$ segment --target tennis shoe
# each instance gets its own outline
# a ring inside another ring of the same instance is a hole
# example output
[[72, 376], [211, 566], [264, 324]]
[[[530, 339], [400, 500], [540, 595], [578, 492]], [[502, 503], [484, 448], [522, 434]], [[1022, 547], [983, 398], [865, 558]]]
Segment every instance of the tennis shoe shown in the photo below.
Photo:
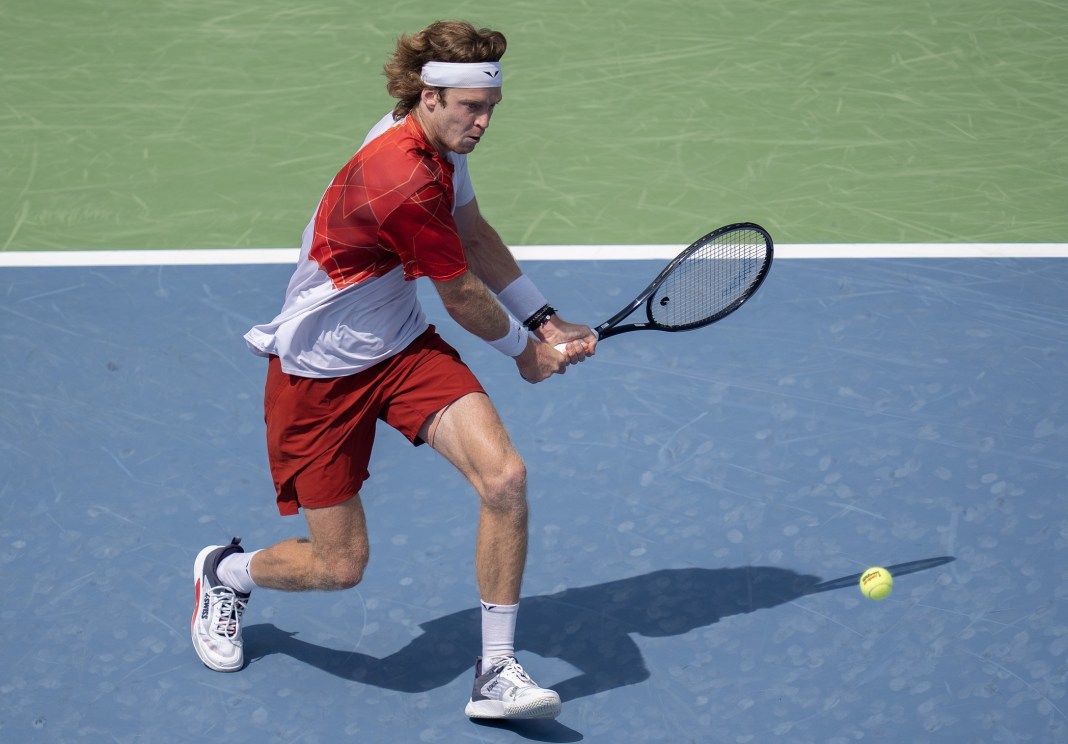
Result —
[[552, 719], [559, 715], [561, 707], [560, 697], [555, 691], [539, 687], [529, 676], [514, 657], [499, 658], [490, 670], [483, 672], [483, 659], [478, 657], [475, 667], [475, 677], [471, 699], [465, 709], [465, 714], [471, 718], [512, 719]]
[[250, 595], [238, 592], [220, 582], [216, 573], [219, 563], [228, 555], [245, 552], [240, 545], [240, 538], [234, 537], [229, 545], [204, 547], [196, 558], [193, 572], [196, 602], [191, 622], [191, 635], [194, 648], [201, 661], [208, 667], [216, 671], [229, 672], [241, 670], [244, 662], [241, 628], [241, 620]]

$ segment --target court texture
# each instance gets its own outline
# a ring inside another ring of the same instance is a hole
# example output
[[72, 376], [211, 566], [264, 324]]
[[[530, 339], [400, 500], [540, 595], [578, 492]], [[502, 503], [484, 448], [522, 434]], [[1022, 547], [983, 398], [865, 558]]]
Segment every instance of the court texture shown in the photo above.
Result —
[[[793, 742], [1068, 742], [1068, 4], [1063, 0], [940, 2], [736, 0], [450, 2], [9, 0], [0, 9], [0, 563], [0, 741], [7, 742]], [[364, 493], [373, 551], [365, 582], [346, 593], [255, 593], [244, 621], [248, 666], [235, 675], [209, 672], [191, 650], [192, 560], [201, 547], [240, 535], [250, 549], [304, 533], [303, 518], [278, 518], [266, 464], [261, 405], [265, 363], [247, 352], [241, 334], [278, 310], [303, 228], [325, 185], [389, 105], [380, 68], [397, 35], [452, 16], [506, 32], [504, 100], [470, 164], [481, 207], [564, 318], [598, 323], [619, 309], [683, 246], [722, 223], [757, 221], [777, 239], [776, 263], [758, 296], [727, 320], [691, 334], [634, 333], [604, 341], [595, 359], [537, 387], [521, 382], [510, 361], [458, 329], [424, 284], [425, 310], [486, 384], [530, 469], [531, 548], [517, 635], [520, 659], [538, 682], [561, 691], [564, 709], [556, 722], [474, 723], [463, 717], [479, 636], [473, 568], [476, 497], [436, 455], [382, 429]], [[880, 603], [862, 597], [855, 581], [872, 564], [895, 572], [894, 592]]]

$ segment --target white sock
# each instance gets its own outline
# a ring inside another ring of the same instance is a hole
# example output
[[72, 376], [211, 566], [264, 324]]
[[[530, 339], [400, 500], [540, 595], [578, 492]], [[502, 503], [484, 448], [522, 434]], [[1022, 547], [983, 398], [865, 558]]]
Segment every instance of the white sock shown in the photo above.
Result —
[[516, 620], [519, 605], [494, 605], [483, 601], [481, 602], [482, 632], [482, 647], [483, 669], [491, 668], [493, 660], [507, 657], [514, 656], [514, 641]]
[[250, 574], [250, 563], [253, 557], [258, 551], [240, 553], [231, 553], [220, 562], [216, 570], [220, 582], [239, 593], [250, 594], [256, 586]]

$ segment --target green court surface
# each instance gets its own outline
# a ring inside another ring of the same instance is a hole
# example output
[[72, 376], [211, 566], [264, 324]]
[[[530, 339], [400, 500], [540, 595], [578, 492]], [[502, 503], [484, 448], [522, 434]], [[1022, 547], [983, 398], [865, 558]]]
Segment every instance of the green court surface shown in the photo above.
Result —
[[324, 186], [389, 105], [380, 68], [396, 37], [441, 17], [459, 17], [500, 29], [510, 38], [503, 103], [471, 166], [483, 211], [512, 245], [683, 243], [725, 221], [754, 220], [767, 226], [780, 242], [1064, 242], [1068, 234], [1068, 6], [1064, 0], [976, 0], [969, 2], [831, 0], [815, 3], [734, 0], [435, 2], [241, 1], [7, 0], [0, 11], [0, 161], [0, 250], [293, 247]]

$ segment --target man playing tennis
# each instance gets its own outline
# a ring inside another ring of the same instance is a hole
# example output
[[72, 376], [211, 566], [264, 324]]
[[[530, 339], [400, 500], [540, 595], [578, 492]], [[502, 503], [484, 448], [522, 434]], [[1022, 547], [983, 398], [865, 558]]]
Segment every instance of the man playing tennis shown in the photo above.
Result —
[[474, 569], [482, 601], [482, 645], [466, 715], [479, 718], [551, 718], [559, 714], [560, 696], [533, 683], [514, 656], [514, 630], [527, 549], [526, 471], [486, 393], [469, 369], [428, 323], [416, 297], [415, 278], [428, 276], [453, 320], [513, 360], [526, 381], [537, 383], [594, 353], [597, 338], [588, 326], [563, 322], [520, 268], [498, 235], [479, 213], [465, 158], [479, 143], [502, 96], [500, 60], [507, 45], [501, 33], [447, 20], [400, 39], [386, 66], [387, 90], [398, 101], [328, 187], [303, 235], [300, 257], [278, 317], [251, 329], [244, 337], [253, 352], [269, 359], [264, 400], [268, 455], [281, 515], [294, 515], [303, 507], [309, 535], [246, 553], [236, 537], [229, 545], [204, 547], [194, 562], [196, 601], [191, 627], [192, 642], [203, 664], [217, 671], [236, 671], [244, 665], [240, 620], [254, 586], [288, 591], [341, 590], [360, 583], [369, 557], [367, 529], [359, 491], [365, 479], [377, 420], [384, 420], [417, 445], [427, 443], [467, 477], [481, 498]]

